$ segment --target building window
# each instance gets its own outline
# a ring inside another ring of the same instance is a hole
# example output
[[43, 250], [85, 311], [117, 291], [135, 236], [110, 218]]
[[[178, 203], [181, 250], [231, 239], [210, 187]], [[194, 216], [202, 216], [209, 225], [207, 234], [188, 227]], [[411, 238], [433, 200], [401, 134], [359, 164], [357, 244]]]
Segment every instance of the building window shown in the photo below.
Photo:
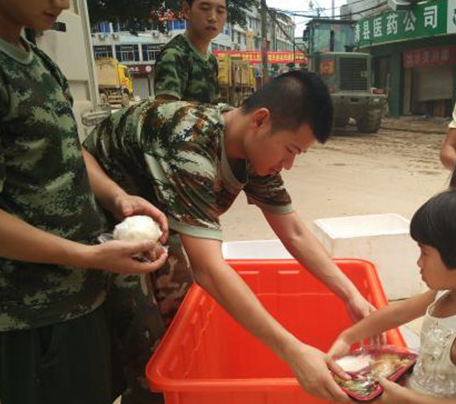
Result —
[[98, 23], [93, 26], [91, 31], [94, 33], [110, 33], [111, 31], [111, 24], [108, 22], [100, 22], [102, 23]]
[[97, 60], [103, 58], [113, 57], [113, 53], [112, 48], [111, 46], [94, 46], [94, 58]]
[[140, 61], [139, 54], [139, 50], [138, 45], [117, 45], [115, 46], [116, 52], [116, 57], [119, 61], [124, 62], [129, 62]]
[[168, 30], [172, 31], [175, 30], [185, 30], [187, 27], [187, 21], [185, 20], [172, 20], [172, 21], [167, 22]]
[[161, 50], [161, 46], [157, 44], [143, 44], [142, 47], [143, 61], [156, 61], [157, 58]]

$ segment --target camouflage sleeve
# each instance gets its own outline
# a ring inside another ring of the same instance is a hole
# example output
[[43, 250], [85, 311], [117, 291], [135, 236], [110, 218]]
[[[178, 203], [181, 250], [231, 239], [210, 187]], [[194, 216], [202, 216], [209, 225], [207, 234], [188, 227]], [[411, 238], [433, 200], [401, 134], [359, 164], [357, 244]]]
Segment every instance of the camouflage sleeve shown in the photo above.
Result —
[[214, 68], [215, 74], [216, 90], [215, 99], [213, 102], [213, 103], [217, 103], [221, 102], [221, 96], [220, 87], [218, 79], [219, 75], [219, 67], [217, 59], [214, 55], [210, 55], [212, 56], [212, 61]]
[[175, 97], [179, 100], [182, 99], [188, 80], [188, 71], [189, 67], [180, 53], [176, 49], [170, 48], [162, 51], [155, 67], [156, 73], [154, 83], [154, 88], [155, 96], [163, 95], [167, 95]]
[[0, 73], [0, 123], [3, 118], [7, 115], [9, 108], [9, 97], [4, 80], [1, 70]]
[[455, 104], [453, 112], [453, 114], [452, 118], [453, 118], [449, 125], [449, 128], [452, 129], [456, 129], [456, 104]]
[[4, 183], [6, 178], [6, 173], [4, 156], [3, 143], [3, 134], [2, 119], [7, 115], [9, 108], [9, 99], [5, 84], [2, 75], [0, 71], [0, 193], [2, 192]]
[[[167, 180], [165, 185], [158, 187], [158, 198], [166, 202], [166, 213], [168, 217], [170, 228], [180, 233], [199, 238], [222, 240], [222, 235], [215, 195], [214, 185], [216, 180], [216, 169], [212, 160], [205, 151], [196, 146], [189, 149], [178, 151], [173, 160], [180, 163], [169, 165], [163, 160], [162, 171]], [[159, 171], [152, 167], [152, 171]]]
[[[164, 211], [168, 218], [170, 228], [179, 233], [199, 238], [222, 240], [222, 234], [216, 197], [217, 177], [217, 149], [214, 145], [215, 131], [220, 129], [214, 128], [210, 122], [204, 120], [197, 114], [190, 114], [177, 125], [172, 128], [164, 124], [159, 130], [160, 134], [150, 143], [145, 146], [145, 159], [150, 175], [155, 183], [154, 190], [157, 205]], [[162, 104], [162, 110], [164, 114], [166, 108], [173, 109], [173, 103]], [[207, 132], [214, 133], [213, 137], [206, 136]], [[192, 142], [188, 139], [197, 139]]]
[[6, 178], [6, 173], [4, 156], [3, 143], [2, 137], [3, 137], [2, 129], [0, 127], [0, 194], [3, 190], [3, 188]]
[[[97, 161], [110, 178], [124, 189], [126, 180], [119, 167], [123, 149], [121, 139], [118, 138], [116, 130], [123, 115], [124, 110], [120, 110], [109, 116], [96, 126], [89, 134], [84, 141], [82, 145]], [[120, 132], [124, 133], [121, 127]]]
[[291, 198], [284, 186], [284, 184], [280, 174], [262, 177], [250, 174], [248, 183], [244, 189], [250, 204], [254, 204], [263, 209], [279, 214], [285, 214], [293, 212], [294, 209], [291, 203]]

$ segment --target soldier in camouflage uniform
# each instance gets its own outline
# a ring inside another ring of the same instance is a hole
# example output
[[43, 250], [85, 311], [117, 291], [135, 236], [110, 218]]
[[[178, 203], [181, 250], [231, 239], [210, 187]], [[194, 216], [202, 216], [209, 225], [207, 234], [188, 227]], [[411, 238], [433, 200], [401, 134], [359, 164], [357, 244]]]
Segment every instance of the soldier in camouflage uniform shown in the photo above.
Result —
[[218, 79], [218, 65], [217, 60], [211, 52], [210, 47], [211, 40], [217, 36], [223, 29], [227, 15], [227, 0], [184, 0], [182, 6], [184, 15], [188, 23], [188, 28], [186, 32], [175, 37], [164, 47], [156, 61], [155, 68], [154, 91], [157, 99], [197, 101], [204, 103], [216, 103], [220, 97]]
[[[205, 103], [216, 103], [220, 97], [218, 79], [218, 62], [210, 50], [210, 41], [221, 32], [226, 21], [227, 11], [227, 0], [184, 0], [182, 6], [184, 15], [188, 23], [188, 29], [184, 34], [176, 36], [164, 47], [155, 64], [154, 90], [157, 100], [184, 100]], [[148, 344], [152, 349], [156, 344], [157, 329], [163, 330], [169, 325], [192, 282], [192, 277], [178, 238], [174, 233], [169, 241], [171, 254], [165, 270], [158, 276], [153, 278], [154, 289], [149, 298], [156, 301], [160, 310], [161, 322], [153, 308], [157, 306], [141, 311], [149, 316], [142, 321], [150, 325], [157, 323], [145, 335], [139, 321], [130, 321], [136, 328], [129, 330], [130, 341], [143, 341], [139, 344], [121, 343], [125, 351], [124, 368], [128, 369], [128, 387], [122, 398], [122, 404], [133, 404], [162, 402], [161, 396], [149, 394], [143, 370], [148, 358], [147, 354], [143, 356], [143, 362], [136, 360], [137, 346], [145, 346], [144, 335], [152, 336]], [[134, 299], [134, 295], [127, 292], [126, 294], [116, 293], [118, 305], [126, 307], [136, 307], [144, 302], [142, 294], [138, 294], [139, 303], [127, 299]], [[137, 319], [137, 309], [129, 316]], [[118, 302], [124, 298], [123, 304]]]
[[107, 404], [112, 402], [110, 336], [105, 299], [114, 273], [146, 273], [156, 269], [167, 259], [164, 254], [156, 263], [146, 264], [133, 260], [132, 255], [153, 248], [152, 242], [131, 243], [117, 242], [95, 245], [97, 236], [107, 228], [104, 217], [96, 203], [95, 197], [119, 219], [133, 213], [150, 214], [160, 221], [167, 237], [167, 219], [145, 200], [125, 193], [102, 172], [96, 162], [86, 154], [89, 172], [85, 166], [72, 109], [72, 101], [67, 82], [58, 68], [45, 54], [19, 36], [24, 25], [41, 30], [48, 29], [63, 9], [70, 7], [67, 0], [0, 0], [0, 388], [0, 403], [5, 404], [59, 404], [68, 402], [90, 404]]
[[[248, 99], [241, 108], [234, 109], [224, 104], [214, 105], [180, 102], [145, 101], [115, 114], [103, 122], [86, 140], [84, 145], [109, 175], [129, 192], [136, 193], [154, 204], [168, 216], [171, 238], [177, 242], [170, 247], [168, 264], [152, 275], [152, 286], [156, 296], [166, 296], [167, 291], [162, 292], [162, 284], [169, 285], [176, 273], [173, 266], [189, 267], [196, 281], [216, 299], [238, 322], [272, 349], [290, 365], [304, 388], [315, 395], [334, 401], [348, 401], [347, 397], [335, 383], [327, 367], [340, 374], [340, 370], [324, 353], [302, 343], [280, 326], [265, 310], [251, 291], [224, 260], [221, 251], [222, 233], [219, 218], [231, 205], [241, 191], [246, 192], [249, 202], [258, 206], [273, 229], [293, 256], [308, 268], [342, 299], [355, 320], [366, 316], [372, 308], [354, 286], [338, 269], [312, 234], [304, 225], [294, 210], [280, 175], [280, 170], [291, 168], [297, 155], [304, 152], [317, 141], [325, 142], [330, 134], [333, 112], [328, 89], [315, 74], [294, 71], [275, 78]], [[161, 311], [168, 315], [174, 313], [176, 307], [165, 305], [158, 299]]]

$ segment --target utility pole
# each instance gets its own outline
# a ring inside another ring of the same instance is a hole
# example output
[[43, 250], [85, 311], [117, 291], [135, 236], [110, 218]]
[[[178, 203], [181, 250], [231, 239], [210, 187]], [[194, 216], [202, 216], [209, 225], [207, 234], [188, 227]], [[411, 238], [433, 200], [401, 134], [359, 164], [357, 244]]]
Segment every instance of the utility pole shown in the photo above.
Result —
[[268, 80], [268, 49], [267, 26], [267, 11], [266, 0], [261, 0], [261, 26], [262, 48], [262, 84], [264, 85]]
[[335, 0], [332, 0], [332, 17], [334, 20], [335, 16]]

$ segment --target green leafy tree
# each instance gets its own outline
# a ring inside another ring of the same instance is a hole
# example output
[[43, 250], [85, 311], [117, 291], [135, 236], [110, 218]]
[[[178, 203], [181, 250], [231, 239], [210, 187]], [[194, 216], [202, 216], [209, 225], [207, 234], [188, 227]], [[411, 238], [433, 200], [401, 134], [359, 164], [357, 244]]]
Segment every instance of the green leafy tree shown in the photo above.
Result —
[[[166, 29], [166, 19], [169, 16], [179, 17], [180, 5], [179, 0], [87, 0], [91, 22], [93, 24], [106, 21], [120, 24], [131, 31], [138, 31], [153, 27], [162, 30]], [[238, 24], [245, 27], [246, 23], [246, 11], [258, 5], [258, 0], [228, 0], [228, 21], [234, 24]], [[168, 14], [167, 10], [171, 10], [172, 14]]]

